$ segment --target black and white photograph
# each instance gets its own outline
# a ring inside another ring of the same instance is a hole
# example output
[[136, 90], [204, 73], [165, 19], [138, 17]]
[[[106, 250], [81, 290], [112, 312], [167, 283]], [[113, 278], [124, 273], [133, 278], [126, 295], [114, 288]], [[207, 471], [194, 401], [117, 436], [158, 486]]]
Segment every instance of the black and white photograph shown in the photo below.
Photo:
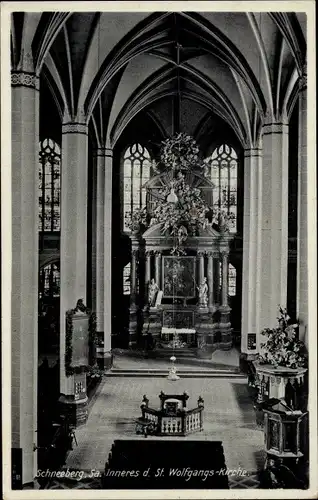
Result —
[[3, 484], [5, 499], [70, 498], [207, 498], [317, 498], [317, 459], [316, 154], [316, 54], [315, 1], [299, 1], [79, 2], [3, 2], [1, 8], [1, 151]]

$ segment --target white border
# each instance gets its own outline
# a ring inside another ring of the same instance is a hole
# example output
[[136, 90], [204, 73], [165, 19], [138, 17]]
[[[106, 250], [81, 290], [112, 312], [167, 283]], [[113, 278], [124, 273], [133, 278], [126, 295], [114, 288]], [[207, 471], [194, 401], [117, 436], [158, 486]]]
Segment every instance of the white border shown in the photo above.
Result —
[[[2, 210], [1, 214], [2, 272], [2, 321], [3, 343], [2, 347], [3, 403], [3, 482], [6, 499], [67, 499], [138, 498], [159, 499], [163, 497], [169, 499], [222, 498], [226, 499], [259, 498], [318, 498], [317, 467], [317, 383], [316, 379], [317, 369], [317, 299], [316, 266], [317, 262], [316, 231], [316, 92], [315, 81], [316, 66], [315, 51], [316, 47], [315, 16], [315, 0], [300, 0], [298, 1], [200, 1], [166, 2], [162, 1], [124, 2], [2, 2], [1, 7], [1, 184]], [[274, 11], [307, 12], [307, 37], [308, 51], [307, 55], [308, 87], [308, 263], [310, 271], [309, 276], [309, 322], [310, 368], [309, 376], [310, 390], [309, 410], [310, 414], [310, 441], [311, 449], [310, 472], [311, 483], [309, 490], [184, 490], [173, 491], [169, 490], [123, 490], [117, 491], [91, 490], [33, 490], [11, 491], [11, 465], [8, 450], [11, 441], [10, 400], [11, 370], [11, 320], [10, 316], [11, 298], [11, 281], [12, 251], [11, 228], [11, 127], [10, 66], [10, 12], [15, 11], [33, 12], [56, 11], [107, 11], [112, 12], [121, 11], [132, 12], [140, 10], [145, 12], [164, 11], [231, 11], [242, 12], [246, 11], [261, 12]]]

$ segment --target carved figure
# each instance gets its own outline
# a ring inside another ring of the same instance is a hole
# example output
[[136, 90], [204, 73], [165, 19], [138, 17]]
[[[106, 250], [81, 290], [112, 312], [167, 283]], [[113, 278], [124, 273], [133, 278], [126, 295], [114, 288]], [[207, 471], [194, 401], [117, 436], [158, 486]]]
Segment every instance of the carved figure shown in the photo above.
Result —
[[199, 305], [202, 307], [207, 307], [208, 301], [208, 288], [207, 281], [206, 277], [204, 277], [199, 287], [197, 287], [197, 288], [199, 292]]
[[179, 246], [181, 246], [183, 242], [187, 239], [188, 233], [188, 232], [185, 226], [181, 225], [178, 230], [178, 242]]
[[220, 230], [224, 232], [228, 232], [229, 230], [229, 224], [228, 215], [223, 211], [222, 211], [219, 216], [219, 224]]
[[152, 307], [154, 306], [156, 297], [159, 290], [159, 286], [158, 286], [153, 278], [152, 278], [149, 285], [148, 296], [148, 304]]
[[76, 315], [77, 314], [85, 314], [87, 309], [83, 301], [83, 299], [78, 299], [75, 310]]

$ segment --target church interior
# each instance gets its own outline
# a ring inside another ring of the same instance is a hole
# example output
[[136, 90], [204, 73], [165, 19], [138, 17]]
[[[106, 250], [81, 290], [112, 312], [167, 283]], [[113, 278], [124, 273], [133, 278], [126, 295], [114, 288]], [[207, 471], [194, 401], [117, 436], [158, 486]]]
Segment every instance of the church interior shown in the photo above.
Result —
[[[307, 59], [307, 16], [305, 12], [129, 11], [105, 12], [11, 12], [11, 180], [12, 184], [11, 363], [11, 423], [12, 489], [123, 488], [209, 488], [309, 488], [308, 419], [308, 280]], [[113, 477], [110, 471], [148, 468], [149, 456], [156, 456], [150, 478]], [[196, 478], [195, 468], [228, 472]], [[180, 477], [166, 478], [167, 468], [180, 468]], [[204, 445], [211, 461], [202, 461]]]

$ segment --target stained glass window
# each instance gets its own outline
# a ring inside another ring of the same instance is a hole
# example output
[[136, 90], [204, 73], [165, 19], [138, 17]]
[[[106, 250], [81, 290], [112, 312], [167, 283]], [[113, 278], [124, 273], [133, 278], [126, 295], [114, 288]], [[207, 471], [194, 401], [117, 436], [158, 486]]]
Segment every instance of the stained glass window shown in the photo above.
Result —
[[235, 267], [231, 264], [229, 264], [228, 273], [228, 292], [229, 296], [235, 296], [236, 294], [236, 271]]
[[[228, 268], [228, 295], [231, 296], [235, 296], [236, 294], [236, 269], [233, 265], [229, 263]], [[222, 288], [222, 264], [220, 261], [219, 266], [219, 283], [220, 291]]]
[[150, 177], [150, 172], [151, 160], [150, 155], [147, 149], [139, 143], [135, 143], [128, 148], [124, 156], [123, 179], [123, 207], [124, 231], [130, 231], [126, 224], [126, 217], [131, 215], [133, 211], [146, 205], [146, 190], [143, 186]]
[[39, 162], [39, 231], [60, 231], [60, 177], [61, 155], [60, 148], [56, 142], [51, 139], [47, 138], [40, 143]]
[[58, 264], [49, 264], [41, 269], [40, 273], [39, 294], [40, 298], [47, 297], [59, 297], [60, 293], [60, 270]]
[[216, 148], [209, 159], [210, 173], [211, 180], [215, 186], [213, 193], [213, 203], [226, 212], [228, 216], [229, 226], [230, 232], [235, 233], [237, 230], [237, 171], [238, 167], [237, 154], [233, 148], [225, 143]]
[[123, 294], [125, 295], [129, 295], [130, 293], [130, 278], [131, 266], [130, 262], [124, 267], [123, 274]]

